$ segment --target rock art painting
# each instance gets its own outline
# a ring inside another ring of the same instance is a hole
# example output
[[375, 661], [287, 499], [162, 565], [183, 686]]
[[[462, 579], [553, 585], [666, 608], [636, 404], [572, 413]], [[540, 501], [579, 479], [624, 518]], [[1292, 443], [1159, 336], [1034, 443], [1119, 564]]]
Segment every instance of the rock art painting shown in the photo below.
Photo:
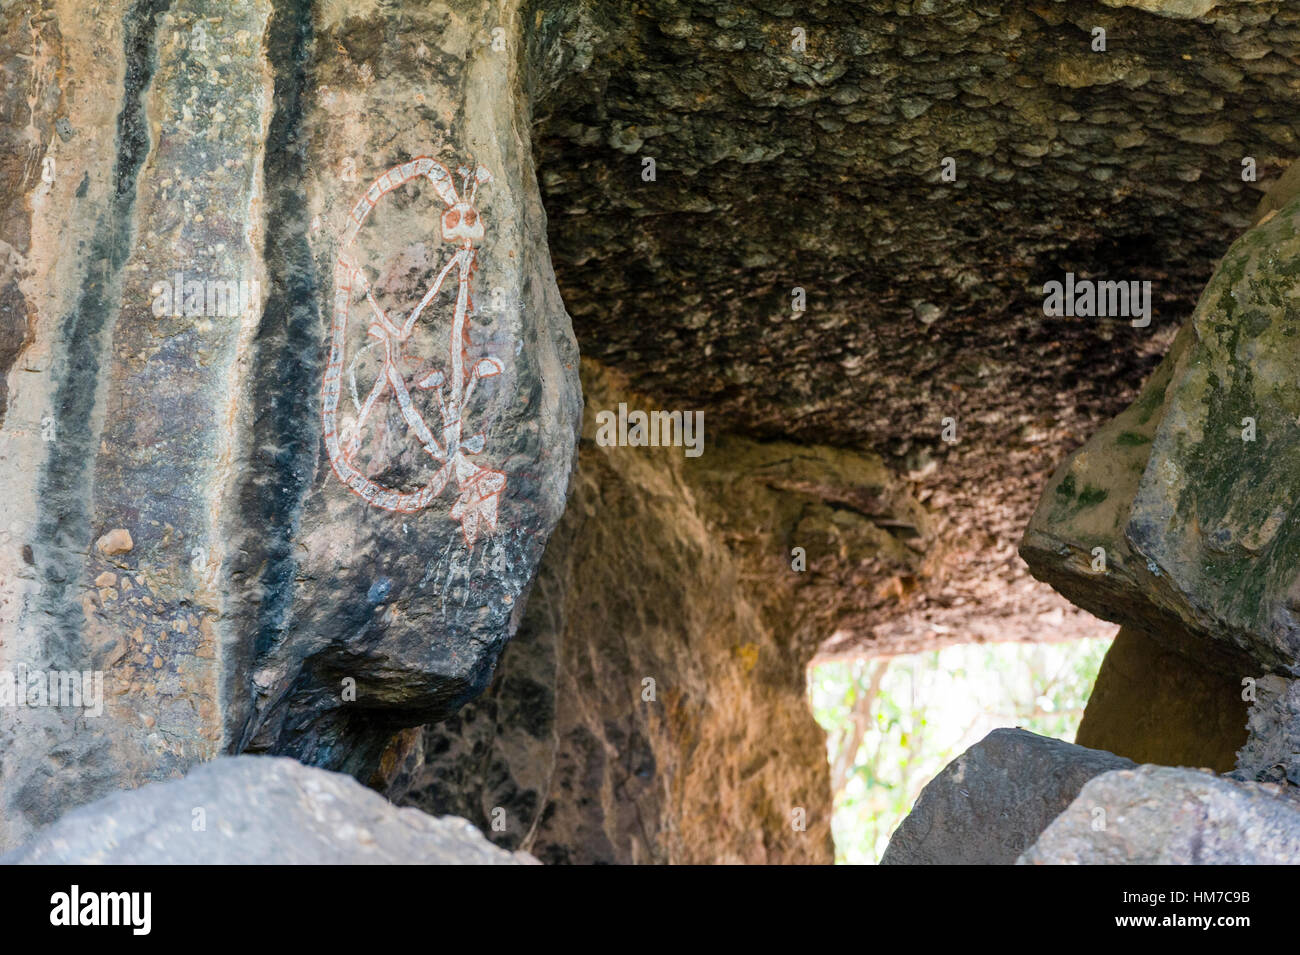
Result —
[[[470, 359], [469, 316], [473, 310], [472, 287], [479, 246], [487, 232], [476, 202], [479, 187], [493, 178], [484, 166], [460, 167], [460, 192], [447, 168], [436, 160], [423, 156], [393, 167], [375, 180], [351, 211], [335, 264], [334, 302], [329, 361], [324, 378], [322, 411], [326, 446], [334, 473], [349, 490], [372, 506], [388, 511], [410, 513], [425, 509], [454, 479], [457, 495], [449, 516], [459, 522], [467, 546], [496, 529], [499, 497], [507, 485], [507, 474], [470, 460], [485, 450], [487, 437], [482, 430], [465, 438], [466, 413], [480, 381], [503, 373], [504, 363], [492, 356]], [[385, 308], [365, 268], [352, 254], [358, 232], [384, 196], [418, 179], [428, 180], [444, 206], [439, 225], [442, 239], [456, 249], [418, 303], [405, 316], [396, 308]], [[405, 442], [416, 441], [430, 460], [425, 469], [427, 480], [385, 483], [390, 462], [383, 452], [368, 453], [368, 446], [375, 441], [393, 442], [392, 416], [380, 414], [396, 405]], [[433, 304], [454, 272], [457, 285], [447, 364], [429, 363], [414, 345], [416, 331], [435, 329], [437, 309]], [[348, 323], [354, 311], [367, 318], [367, 343], [348, 352]], [[339, 399], [346, 386], [352, 411], [340, 417]], [[436, 409], [440, 424], [437, 436], [426, 420]], [[357, 383], [372, 378], [364, 399]]]

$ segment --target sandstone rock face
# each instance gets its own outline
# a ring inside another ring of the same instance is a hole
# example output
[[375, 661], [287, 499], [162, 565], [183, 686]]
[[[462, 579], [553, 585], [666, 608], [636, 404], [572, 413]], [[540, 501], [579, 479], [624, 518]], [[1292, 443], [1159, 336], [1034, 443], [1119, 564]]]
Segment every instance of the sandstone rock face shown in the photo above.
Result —
[[[529, 144], [525, 79], [511, 66], [521, 58], [518, 7], [510, 2], [374, 7], [364, 16], [328, 4], [285, 20], [270, 45], [284, 56], [285, 73], [304, 54], [302, 116], [285, 113], [284, 146], [312, 142], [287, 175], [307, 174], [308, 208], [300, 208], [301, 182], [286, 178], [280, 200], [287, 241], [267, 245], [283, 257], [274, 271], [294, 278], [267, 307], [280, 323], [259, 332], [270, 339], [262, 398], [273, 407], [278, 371], [315, 381], [325, 363], [302, 366], [304, 350], [316, 356], [322, 322], [306, 322], [298, 294], [314, 288], [348, 369], [359, 357], [371, 366], [362, 388], [383, 377], [375, 353], [361, 354], [375, 313], [363, 299], [360, 277], [352, 281], [347, 330], [339, 332], [340, 236], [354, 237], [346, 250], [373, 286], [378, 305], [396, 317], [413, 315], [457, 253], [447, 207], [471, 230], [470, 215], [451, 201], [473, 195], [486, 232], [416, 324], [403, 373], [433, 441], [412, 439], [419, 425], [386, 390], [356, 459], [367, 481], [413, 494], [443, 485], [421, 509], [405, 513], [357, 499], [314, 444], [298, 453], [298, 495], [279, 500], [275, 490], [297, 431], [291, 415], [258, 440], [241, 500], [273, 526], [286, 522], [276, 542], [249, 533], [239, 572], [262, 577], [249, 613], [262, 655], [250, 661], [253, 696], [241, 734], [247, 747], [294, 754], [314, 764], [358, 769], [372, 761], [393, 728], [448, 714], [486, 687], [497, 656], [516, 626], [547, 537], [563, 511], [581, 412], [576, 346], [550, 270]], [[380, 197], [368, 220], [354, 231], [357, 204], [376, 176], [424, 153], [447, 166], [452, 183], [424, 174]], [[338, 441], [360, 416], [349, 395], [339, 401]], [[338, 705], [340, 681], [356, 679], [359, 705]], [[268, 604], [267, 586], [289, 579], [288, 601]], [[309, 422], [318, 421], [317, 390], [302, 398]], [[334, 381], [348, 389], [347, 368]]]
[[1141, 763], [1210, 768], [1223, 773], [1237, 766], [1237, 751], [1246, 743], [1248, 703], [1241, 696], [1241, 681], [1236, 675], [1209, 668], [1138, 629], [1123, 627], [1106, 654], [1075, 737], [1075, 743], [1093, 749], [1109, 751]]
[[1297, 487], [1294, 477], [1300, 464], [1300, 391], [1292, 374], [1298, 355], [1295, 315], [1284, 303], [1294, 284], [1292, 271], [1300, 259], [1300, 203], [1294, 203], [1244, 235], [1227, 253], [1190, 323], [1198, 341], [1177, 362], [1162, 421], [1152, 442], [1152, 458], [1134, 499], [1127, 536], [1160, 576], [1159, 599], [1187, 618], [1198, 617], [1219, 638], [1232, 642], [1266, 665], [1294, 665], [1300, 658], [1300, 627], [1293, 616], [1300, 599], [1300, 538], [1288, 518], [1296, 505]]
[[900, 825], [881, 859], [881, 864], [1011, 865], [1074, 799], [1087, 781], [1102, 773], [1135, 765], [1130, 760], [1016, 729], [996, 729], [952, 762], [924, 788], [912, 811]]
[[[687, 0], [626, 4], [508, 0], [245, 0], [49, 0], [38, 6], [0, 0], [5, 151], [0, 176], [0, 847], [13, 846], [78, 802], [182, 772], [221, 753], [280, 753], [382, 782], [423, 805], [457, 804], [486, 825], [496, 807], [527, 823], [498, 837], [556, 860], [827, 860], [830, 846], [820, 738], [803, 703], [802, 670], [816, 649], [898, 651], [961, 638], [1079, 636], [1093, 623], [1025, 576], [1012, 545], [1043, 472], [1152, 368], [1226, 231], [1246, 224], [1256, 195], [1238, 173], [1246, 155], [1271, 180], [1293, 152], [1300, 123], [1288, 74], [1300, 44], [1300, 21], [1288, 4], [1174, 0], [840, 4], [807, 11], [780, 0], [737, 11]], [[1179, 641], [1219, 640], [1210, 668], [1251, 672], [1294, 662], [1286, 488], [1293, 433], [1286, 330], [1261, 321], [1286, 290], [1259, 278], [1261, 257], [1291, 254], [1286, 210], [1262, 222], [1216, 293], [1231, 327], [1200, 311], [1131, 427], [1111, 434], [1129, 469], [1104, 512], [1098, 483], [1058, 481], [1060, 513], [1028, 544], [1038, 571], [1082, 604]], [[502, 649], [520, 624], [546, 543], [564, 508], [581, 413], [576, 344], [552, 269], [547, 232], [565, 292], [590, 351], [665, 406], [707, 412], [718, 455], [698, 462], [596, 454], [529, 618], [528, 640], [479, 711], [435, 727], [487, 687]], [[1039, 289], [1068, 270], [1158, 283], [1153, 327], [1043, 320]], [[1218, 427], [1257, 402], [1266, 488], [1240, 489]], [[1109, 584], [1082, 578], [1073, 554], [1092, 535], [1114, 549]], [[1187, 480], [1150, 464], [1191, 456], [1200, 471]], [[653, 702], [612, 675], [656, 680]], [[1115, 44], [1104, 56], [1088, 49], [1099, 22]], [[805, 550], [810, 571], [791, 572], [793, 549]], [[1262, 346], [1277, 362], [1244, 371]], [[493, 777], [470, 771], [491, 752]]]
[[[1250, 782], [1300, 783], [1300, 698], [1294, 680], [1300, 661], [1300, 625], [1295, 617], [1300, 584], [1300, 539], [1293, 526], [1300, 458], [1300, 396], [1294, 380], [1297, 329], [1291, 301], [1300, 250], [1300, 206], [1292, 171], [1260, 202], [1255, 225], [1229, 248], [1165, 361], [1136, 401], [1056, 471], [1027, 530], [1020, 550], [1033, 572], [1079, 605], [1125, 626], [1107, 657], [1079, 732], [1079, 741], [1151, 762], [1201, 765], [1232, 772], [1229, 780], [1145, 767], [1137, 774], [1113, 774], [1091, 784], [1025, 860], [1041, 862], [1223, 862], [1294, 861], [1299, 819], [1293, 800], [1278, 802]], [[1110, 816], [1119, 811], [1127, 822], [1096, 835], [1085, 831], [1087, 798]]]
[[1300, 863], [1300, 802], [1275, 785], [1237, 782], [1197, 771], [1146, 765], [1133, 770], [1108, 772], [1087, 783], [1074, 801], [1018, 860], [1020, 864], [1251, 865], [1292, 865]]
[[242, 756], [219, 759], [194, 769], [185, 778], [118, 793], [70, 812], [27, 844], [0, 857], [0, 864], [146, 865], [333, 864], [525, 864], [537, 861], [522, 853], [508, 853], [492, 845], [464, 819], [431, 817], [414, 809], [398, 809], [350, 777], [304, 766], [288, 758]]
[[394, 730], [440, 718], [483, 689], [518, 620], [546, 540], [563, 509], [581, 411], [575, 342], [551, 272], [531, 153], [522, 20], [515, 2], [373, 4], [120, 0], [101, 3], [4, 4], [1, 21], [23, 147], [0, 183], [9, 254], [0, 315], [0, 484], [0, 669], [41, 683], [48, 674], [102, 675], [102, 715], [82, 707], [23, 704], [0, 707], [0, 846], [12, 846], [68, 808], [115, 789], [175, 775], [222, 752], [265, 751], [366, 774]]
[[[608, 447], [597, 441], [602, 415], [654, 406], [606, 369], [586, 362], [583, 383], [587, 412], [573, 497], [545, 559], [521, 630], [504, 655], [491, 689], [448, 721], [395, 743], [376, 782], [401, 802], [473, 819], [503, 847], [524, 847], [547, 862], [830, 862], [829, 803], [823, 735], [806, 709], [805, 668], [828, 634], [850, 627], [880, 606], [910, 600], [924, 574], [933, 531], [928, 513], [876, 456], [848, 449], [758, 441], [714, 431], [706, 414], [703, 452], [691, 458], [678, 448]], [[652, 679], [654, 700], [643, 698]]]

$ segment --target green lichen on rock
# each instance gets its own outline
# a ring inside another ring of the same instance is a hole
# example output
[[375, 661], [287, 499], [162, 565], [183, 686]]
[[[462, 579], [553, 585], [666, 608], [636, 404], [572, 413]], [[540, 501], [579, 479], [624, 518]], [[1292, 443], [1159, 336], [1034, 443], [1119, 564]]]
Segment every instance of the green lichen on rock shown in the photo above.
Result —
[[1300, 202], [1293, 202], [1233, 243], [1209, 284], [1191, 320], [1196, 341], [1179, 362], [1168, 397], [1165, 416], [1152, 444], [1151, 458], [1134, 501], [1127, 534], [1134, 547], [1162, 571], [1172, 606], [1207, 632], [1249, 650], [1266, 664], [1294, 664], [1300, 647], [1287, 598], [1300, 575], [1300, 536], [1290, 519], [1300, 493], [1300, 383], [1294, 373], [1300, 358], [1299, 315], [1292, 298], [1300, 265]]
[[[1162, 417], [1163, 405], [1174, 368], [1190, 343], [1190, 328], [1182, 329], [1168, 354], [1132, 405], [1098, 431], [1086, 445], [1062, 463], [1048, 483], [1019, 548], [1034, 575], [1050, 583], [1071, 600], [1100, 617], [1118, 622], [1141, 620], [1153, 627], [1164, 615], [1145, 599], [1153, 574], [1132, 551], [1125, 536], [1130, 505], [1147, 466], [1152, 440]], [[1098, 548], [1105, 565], [1099, 565]]]
[[[1291, 520], [1300, 492], [1300, 325], [1294, 294], [1300, 271], [1300, 201], [1293, 201], [1231, 244], [1169, 356], [1135, 403], [1064, 464], [1045, 494], [1021, 546], [1032, 571], [1093, 612], [1155, 632], [1190, 631], [1242, 650], [1267, 667], [1287, 668], [1300, 656], [1293, 604], [1300, 605], [1300, 534]], [[1089, 482], [1109, 491], [1104, 509], [1081, 507]], [[1102, 574], [1082, 559], [1096, 542], [1106, 549], [1108, 566]]]

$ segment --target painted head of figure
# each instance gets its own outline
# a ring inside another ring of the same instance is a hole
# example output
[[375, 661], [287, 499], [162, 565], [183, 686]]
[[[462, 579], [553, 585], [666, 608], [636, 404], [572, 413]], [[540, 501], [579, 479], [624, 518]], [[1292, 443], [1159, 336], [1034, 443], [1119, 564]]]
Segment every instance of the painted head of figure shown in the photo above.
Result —
[[479, 185], [490, 180], [492, 175], [481, 164], [473, 173], [465, 166], [458, 170], [462, 178], [462, 188], [458, 196], [452, 187], [442, 193], [448, 205], [441, 218], [441, 230], [444, 240], [450, 243], [472, 245], [484, 239], [485, 228], [482, 216], [475, 204]]
[[441, 229], [444, 240], [450, 243], [466, 243], [473, 244], [481, 240], [486, 233], [481, 216], [476, 208], [471, 202], [461, 201], [448, 208], [443, 214], [441, 220]]

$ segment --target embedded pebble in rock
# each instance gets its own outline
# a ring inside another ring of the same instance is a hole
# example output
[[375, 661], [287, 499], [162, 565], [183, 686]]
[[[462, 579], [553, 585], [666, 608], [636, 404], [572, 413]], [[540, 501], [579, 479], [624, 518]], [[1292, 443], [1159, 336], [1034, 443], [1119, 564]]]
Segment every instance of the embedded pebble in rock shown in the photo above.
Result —
[[[702, 0], [649, 0], [634, 8], [593, 2], [540, 5], [538, 163], [557, 276], [585, 355], [617, 369], [665, 408], [704, 408], [714, 429], [774, 440], [871, 448], [902, 476], [935, 516], [927, 569], [908, 598], [871, 607], [836, 635], [832, 652], [897, 652], [963, 640], [1111, 635], [1030, 579], [1014, 547], [1055, 464], [1132, 399], [1189, 313], [1227, 242], [1249, 224], [1258, 198], [1300, 151], [1294, 61], [1300, 54], [1300, 11], [1284, 0], [1214, 4], [1206, 0], [909, 3], [887, 0], [811, 5], [763, 0], [733, 11]], [[1045, 318], [1043, 284], [1071, 272], [1092, 280], [1152, 281], [1151, 325], [1134, 329], [1127, 318]], [[944, 417], [956, 419], [955, 442], [941, 440]], [[1097, 25], [1107, 32], [1106, 52], [1092, 50]], [[806, 310], [793, 310], [795, 288], [806, 294]], [[642, 178], [646, 158], [655, 160], [653, 182]]]
[[97, 548], [106, 556], [112, 556], [129, 552], [133, 549], [134, 543], [130, 533], [124, 529], [118, 528], [110, 531], [99, 539], [96, 543]]

